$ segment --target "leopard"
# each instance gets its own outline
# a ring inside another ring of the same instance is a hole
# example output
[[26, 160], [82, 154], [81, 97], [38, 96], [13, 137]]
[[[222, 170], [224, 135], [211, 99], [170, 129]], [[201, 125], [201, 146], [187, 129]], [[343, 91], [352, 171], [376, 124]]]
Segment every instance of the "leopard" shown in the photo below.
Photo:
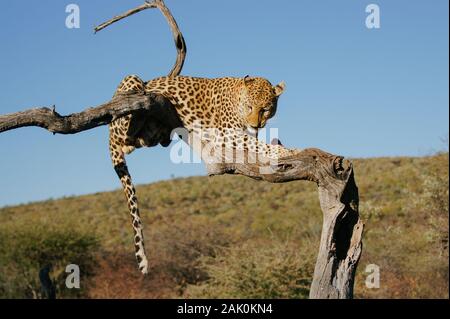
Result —
[[[221, 134], [214, 134], [214, 142], [234, 148], [248, 149], [252, 151], [258, 150], [270, 158], [290, 155], [291, 151], [280, 145], [274, 145], [263, 143], [254, 135], [276, 114], [279, 98], [285, 89], [284, 81], [274, 86], [266, 78], [246, 76], [239, 78], [230, 77], [214, 78], [204, 78], [185, 76], [169, 76], [156, 78], [146, 82], [136, 75], [129, 75], [124, 78], [117, 87], [114, 97], [136, 93], [161, 95], [169, 101], [175, 112], [181, 126], [185, 128], [190, 132], [194, 131], [196, 125], [206, 128], [218, 129]], [[156, 120], [151, 120], [149, 115], [136, 113], [127, 115], [113, 120], [109, 126], [109, 146], [110, 154], [114, 168], [121, 182], [126, 197], [129, 213], [131, 217], [134, 234], [135, 255], [139, 269], [145, 276], [148, 272], [149, 265], [144, 244], [143, 227], [138, 205], [137, 195], [125, 159], [125, 155], [129, 154], [137, 148], [154, 146], [158, 143], [166, 148], [171, 142], [171, 127]], [[236, 131], [243, 132], [238, 138], [230, 138], [230, 134], [236, 135]], [[153, 116], [157, 117], [159, 112], [152, 112]]]

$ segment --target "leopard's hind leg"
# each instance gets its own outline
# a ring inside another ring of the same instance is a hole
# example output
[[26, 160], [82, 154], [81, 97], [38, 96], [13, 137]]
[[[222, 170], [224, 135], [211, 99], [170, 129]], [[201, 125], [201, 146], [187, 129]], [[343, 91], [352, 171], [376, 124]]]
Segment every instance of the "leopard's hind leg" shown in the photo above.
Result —
[[[145, 251], [143, 229], [138, 206], [138, 202], [134, 186], [126, 164], [125, 155], [134, 149], [134, 141], [133, 136], [129, 136], [128, 132], [135, 130], [130, 127], [132, 115], [128, 115], [112, 122], [109, 127], [110, 134], [109, 139], [109, 145], [110, 155], [116, 172], [121, 182], [126, 198], [134, 232], [134, 237], [135, 253], [139, 269], [144, 274], [148, 274], [148, 262]], [[124, 79], [119, 86], [116, 95], [125, 92], [144, 90], [144, 83], [137, 77], [131, 76]]]

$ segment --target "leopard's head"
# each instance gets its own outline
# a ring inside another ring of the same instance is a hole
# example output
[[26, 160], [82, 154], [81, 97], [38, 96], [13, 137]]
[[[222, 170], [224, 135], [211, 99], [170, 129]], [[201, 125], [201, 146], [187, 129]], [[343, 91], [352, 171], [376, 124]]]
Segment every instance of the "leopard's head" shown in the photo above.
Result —
[[244, 114], [246, 121], [248, 131], [253, 134], [256, 134], [257, 130], [264, 127], [267, 121], [275, 115], [277, 108], [278, 97], [283, 93], [285, 86], [284, 82], [274, 86], [267, 80], [263, 78], [246, 76], [243, 81], [244, 88], [243, 91], [245, 97], [242, 104]]

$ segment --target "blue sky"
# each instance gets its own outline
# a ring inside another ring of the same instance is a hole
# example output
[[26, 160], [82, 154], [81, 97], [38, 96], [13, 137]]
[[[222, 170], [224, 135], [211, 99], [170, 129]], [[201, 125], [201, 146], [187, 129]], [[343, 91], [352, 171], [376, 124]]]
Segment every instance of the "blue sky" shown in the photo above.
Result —
[[[276, 127], [284, 144], [293, 147], [316, 147], [349, 157], [396, 156], [422, 156], [443, 148], [441, 138], [448, 135], [449, 96], [448, 91], [448, 0], [387, 0], [383, 1], [341, 0], [294, 1], [244, 0], [211, 1], [205, 0], [166, 0], [187, 40], [188, 54], [182, 74], [209, 77], [256, 75], [266, 77], [275, 84], [284, 79], [288, 88], [280, 100], [277, 116], [271, 120], [269, 127]], [[0, 13], [0, 113], [16, 112], [34, 106], [56, 105], [59, 113], [66, 114], [108, 101], [120, 81], [126, 74], [138, 74], [145, 80], [166, 74], [174, 63], [175, 53], [171, 32], [159, 11], [145, 11], [94, 35], [93, 26], [140, 4], [144, 1], [83, 0], [61, 1], [43, 0], [39, 1], [10, 1], [2, 6]], [[39, 128], [25, 128], [0, 134], [0, 166], [3, 170], [0, 185], [0, 206], [45, 199], [104, 191], [118, 188], [119, 184], [109, 160], [107, 127], [99, 128], [71, 136], [53, 135]], [[206, 174], [202, 164], [171, 164], [168, 150], [159, 147], [138, 150], [127, 158], [134, 182], [139, 184], [176, 177]], [[81, 29], [67, 29], [65, 6], [71, 3], [79, 4], [81, 12]], [[367, 29], [365, 7], [371, 3], [377, 3], [381, 10], [381, 29]]]

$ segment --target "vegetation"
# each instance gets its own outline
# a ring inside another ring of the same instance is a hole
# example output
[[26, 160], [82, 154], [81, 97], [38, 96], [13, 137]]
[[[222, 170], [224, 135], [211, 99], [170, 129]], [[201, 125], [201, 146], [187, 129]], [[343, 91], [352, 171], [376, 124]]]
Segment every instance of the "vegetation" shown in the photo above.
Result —
[[[151, 266], [150, 275], [144, 278], [136, 269], [131, 228], [124, 197], [120, 191], [54, 200], [0, 209], [0, 298], [40, 298], [38, 275], [39, 269], [46, 264], [53, 265], [51, 275], [57, 284], [57, 297], [120, 298], [198, 297], [263, 298], [305, 298], [308, 294], [321, 231], [321, 215], [315, 184], [304, 182], [272, 184], [235, 176], [179, 178], [137, 187], [145, 230], [145, 238]], [[448, 153], [422, 158], [385, 158], [354, 160], [356, 179], [360, 193], [360, 211], [366, 224], [363, 253], [356, 278], [355, 298], [448, 298]], [[78, 264], [82, 272], [81, 289], [67, 289], [64, 284], [66, 274], [63, 270], [68, 263]], [[370, 289], [365, 286], [366, 268], [370, 263], [380, 266], [380, 289]]]
[[299, 247], [293, 243], [272, 238], [266, 242], [249, 241], [240, 246], [224, 249], [215, 257], [206, 257], [202, 259], [201, 264], [210, 278], [200, 285], [190, 285], [185, 294], [187, 297], [198, 298], [207, 297], [214, 298], [307, 298], [312, 277], [314, 255], [309, 244]]
[[16, 227], [9, 229], [2, 228], [0, 234], [0, 293], [2, 297], [11, 298], [39, 298], [43, 296], [38, 275], [40, 270], [47, 266], [51, 267], [53, 276], [54, 286], [59, 297], [80, 297], [86, 294], [86, 289], [66, 289], [65, 285], [66, 273], [66, 265], [75, 264], [80, 266], [81, 278], [86, 278], [91, 274], [95, 259], [94, 255], [98, 247], [98, 241], [94, 236], [88, 233], [75, 231], [64, 225], [58, 229], [41, 225], [26, 225], [22, 228]]

